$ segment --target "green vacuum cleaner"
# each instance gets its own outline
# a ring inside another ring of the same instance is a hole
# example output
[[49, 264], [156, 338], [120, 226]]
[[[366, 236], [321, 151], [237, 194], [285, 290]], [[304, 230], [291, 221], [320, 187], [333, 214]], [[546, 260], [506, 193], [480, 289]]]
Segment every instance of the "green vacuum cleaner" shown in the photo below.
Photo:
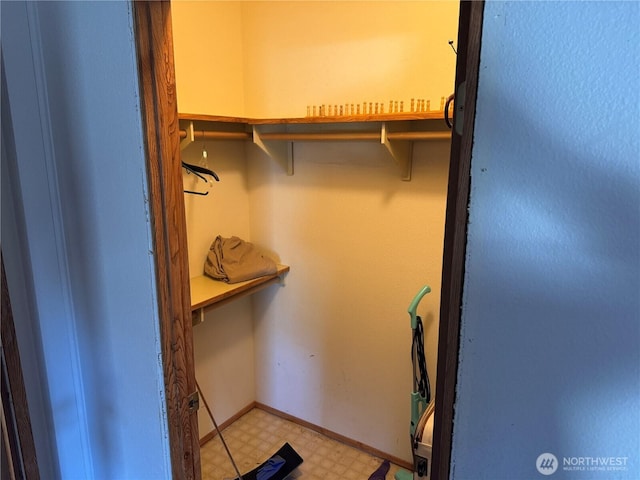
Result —
[[399, 470], [394, 476], [396, 480], [429, 480], [431, 471], [434, 401], [432, 401], [429, 379], [427, 371], [424, 349], [424, 332], [421, 318], [416, 314], [418, 305], [423, 297], [432, 290], [428, 286], [424, 286], [414, 298], [410, 304], [408, 311], [411, 320], [412, 338], [413, 390], [411, 394], [411, 411], [410, 434], [414, 472], [410, 472], [406, 470]]

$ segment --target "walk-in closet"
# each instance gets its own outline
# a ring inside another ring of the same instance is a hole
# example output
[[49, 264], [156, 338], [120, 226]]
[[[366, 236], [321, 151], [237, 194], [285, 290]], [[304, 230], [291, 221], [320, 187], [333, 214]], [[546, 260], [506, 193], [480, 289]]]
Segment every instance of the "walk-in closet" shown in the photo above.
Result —
[[[455, 1], [178, 1], [171, 4], [182, 162], [214, 171], [218, 178], [183, 168], [189, 264], [194, 325], [193, 332], [196, 380], [218, 423], [228, 425], [254, 407], [300, 422], [400, 463], [412, 462], [409, 432], [412, 375], [409, 303], [424, 285], [432, 287], [417, 309], [424, 323], [425, 351], [431, 385], [435, 389], [441, 273], [450, 142], [450, 132], [443, 117], [446, 99], [453, 93], [459, 4]], [[203, 271], [209, 248], [217, 236], [249, 241], [277, 263], [278, 273], [254, 283], [210, 292]], [[217, 441], [206, 411], [201, 407], [198, 418], [201, 441]]]

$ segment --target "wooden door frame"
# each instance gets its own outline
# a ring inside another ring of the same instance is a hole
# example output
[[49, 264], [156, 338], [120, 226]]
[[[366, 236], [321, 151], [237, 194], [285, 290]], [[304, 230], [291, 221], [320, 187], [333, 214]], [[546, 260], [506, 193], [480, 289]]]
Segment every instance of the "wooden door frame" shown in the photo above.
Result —
[[134, 21], [134, 33], [139, 73], [143, 134], [146, 151], [150, 214], [152, 229], [160, 327], [160, 334], [172, 473], [173, 480], [199, 480], [201, 476], [197, 414], [189, 408], [188, 396], [196, 391], [193, 346], [185, 212], [181, 172], [179, 128], [177, 108], [172, 36], [171, 10], [169, 1], [133, 1], [132, 5]]
[[[453, 430], [454, 408], [456, 391], [461, 312], [466, 246], [471, 164], [482, 30], [484, 6], [484, 0], [461, 1], [460, 10], [456, 72], [456, 100], [460, 99], [460, 88], [464, 85], [464, 102], [462, 119], [457, 112], [454, 122], [450, 160], [444, 243], [438, 348], [433, 444], [432, 480], [444, 480], [449, 478]], [[462, 134], [457, 133], [458, 122], [462, 122]]]
[[[143, 120], [149, 182], [150, 212], [153, 230], [159, 305], [160, 329], [173, 479], [200, 479], [200, 463], [196, 415], [189, 412], [187, 396], [195, 390], [195, 383], [185, 216], [180, 169], [179, 134], [174, 67], [170, 1], [137, 1], [133, 3], [135, 28], [134, 32], [139, 68]], [[445, 228], [437, 371], [432, 480], [449, 479], [453, 428], [453, 412], [456, 390], [460, 320], [466, 241], [467, 209], [469, 199], [470, 171], [484, 1], [461, 1], [458, 34], [458, 56], [456, 68], [456, 98], [460, 99], [460, 86], [465, 83], [464, 115], [456, 115], [451, 147]], [[463, 122], [463, 135], [454, 132], [458, 122]]]

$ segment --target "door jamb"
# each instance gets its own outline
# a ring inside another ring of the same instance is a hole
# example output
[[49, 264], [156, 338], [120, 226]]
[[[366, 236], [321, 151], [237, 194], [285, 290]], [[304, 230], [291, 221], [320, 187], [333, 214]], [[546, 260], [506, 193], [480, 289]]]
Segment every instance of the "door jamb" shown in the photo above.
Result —
[[189, 276], [187, 253], [186, 221], [181, 174], [179, 126], [177, 110], [170, 1], [136, 1], [131, 3], [133, 9], [134, 37], [139, 73], [143, 134], [146, 151], [150, 215], [153, 240], [163, 369], [172, 473], [173, 480], [199, 480], [201, 476], [197, 414], [189, 408], [188, 396], [196, 391], [193, 349]]
[[[432, 480], [444, 480], [449, 478], [450, 470], [459, 347], [460, 326], [466, 243], [470, 181], [471, 156], [473, 140], [484, 5], [483, 1], [461, 1], [460, 10], [456, 72], [456, 99], [460, 98], [460, 86], [464, 83], [465, 97], [461, 115], [455, 115], [452, 136], [445, 228], [438, 349], [432, 461]], [[462, 120], [462, 136], [455, 131]], [[455, 104], [456, 112], [459, 112], [459, 106]]]

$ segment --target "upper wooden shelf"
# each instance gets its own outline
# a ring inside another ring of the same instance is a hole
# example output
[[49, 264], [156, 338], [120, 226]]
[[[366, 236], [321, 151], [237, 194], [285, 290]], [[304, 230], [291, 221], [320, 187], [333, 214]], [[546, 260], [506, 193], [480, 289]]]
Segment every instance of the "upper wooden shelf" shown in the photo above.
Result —
[[255, 278], [247, 281], [230, 284], [222, 281], [218, 281], [204, 275], [196, 277], [190, 279], [191, 303], [191, 307], [193, 318], [193, 323], [196, 324], [202, 321], [204, 309], [218, 307], [243, 296], [252, 294], [272, 284], [282, 282], [282, 277], [290, 270], [289, 266], [278, 264], [276, 274]]
[[386, 114], [344, 115], [332, 116], [318, 116], [283, 118], [251, 118], [183, 113], [178, 115], [179, 120], [205, 122], [232, 123], [250, 125], [310, 124], [335, 123], [352, 123], [394, 121], [439, 120], [444, 121], [444, 111], [429, 111], [427, 112], [413, 112]]
[[402, 171], [402, 180], [411, 180], [413, 141], [451, 140], [451, 132], [445, 124], [443, 111], [406, 112], [405, 113], [301, 117], [295, 118], [260, 119], [194, 114], [179, 114], [181, 143], [181, 148], [185, 148], [195, 140], [244, 140], [251, 141], [268, 155], [280, 163], [288, 175], [293, 175], [293, 142], [328, 141], [375, 141], [382, 145]]

